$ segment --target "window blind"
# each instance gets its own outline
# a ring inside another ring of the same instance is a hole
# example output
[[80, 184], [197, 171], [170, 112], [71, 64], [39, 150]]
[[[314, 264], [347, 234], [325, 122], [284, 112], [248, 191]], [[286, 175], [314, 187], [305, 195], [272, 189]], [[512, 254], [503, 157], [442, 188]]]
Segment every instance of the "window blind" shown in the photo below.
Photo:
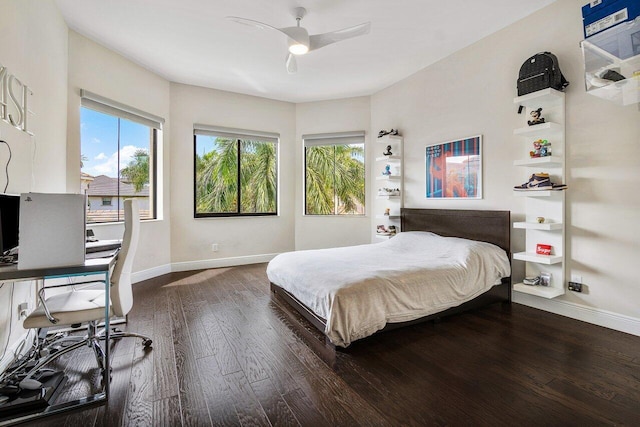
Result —
[[352, 131], [350, 132], [324, 133], [325, 134], [312, 134], [302, 135], [303, 142], [305, 147], [318, 146], [334, 145], [357, 144], [363, 144], [365, 141], [365, 131]]
[[162, 124], [166, 121], [162, 118], [154, 115], [123, 104], [118, 102], [93, 93], [81, 88], [81, 106], [107, 114], [125, 119], [147, 126], [157, 129], [162, 129]]
[[223, 137], [233, 139], [255, 140], [259, 139], [260, 141], [277, 143], [281, 134], [261, 131], [247, 130], [200, 124], [194, 124], [194, 135], [201, 135]]

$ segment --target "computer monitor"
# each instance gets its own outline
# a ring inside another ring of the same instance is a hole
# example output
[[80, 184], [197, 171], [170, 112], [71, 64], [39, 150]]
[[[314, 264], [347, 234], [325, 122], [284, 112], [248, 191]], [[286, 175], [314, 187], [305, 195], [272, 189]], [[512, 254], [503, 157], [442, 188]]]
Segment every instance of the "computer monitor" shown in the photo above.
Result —
[[0, 194], [0, 254], [13, 248], [18, 246], [19, 221], [20, 195]]
[[83, 265], [85, 261], [85, 221], [86, 199], [84, 194], [25, 193], [24, 193], [20, 197], [20, 222], [19, 226], [20, 246], [17, 269], [21, 270], [56, 267], [62, 267]]

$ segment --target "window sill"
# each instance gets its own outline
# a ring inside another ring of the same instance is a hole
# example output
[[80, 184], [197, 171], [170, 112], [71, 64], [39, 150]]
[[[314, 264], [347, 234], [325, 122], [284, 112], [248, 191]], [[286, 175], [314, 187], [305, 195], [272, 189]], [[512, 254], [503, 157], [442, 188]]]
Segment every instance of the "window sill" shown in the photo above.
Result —
[[[108, 222], [90, 223], [86, 223], [86, 228], [101, 227], [115, 225], [123, 225], [125, 221], [118, 221], [116, 222]], [[149, 223], [162, 222], [163, 220], [164, 219], [159, 219], [155, 218], [157, 219], [141, 219], [140, 223], [142, 224]]]

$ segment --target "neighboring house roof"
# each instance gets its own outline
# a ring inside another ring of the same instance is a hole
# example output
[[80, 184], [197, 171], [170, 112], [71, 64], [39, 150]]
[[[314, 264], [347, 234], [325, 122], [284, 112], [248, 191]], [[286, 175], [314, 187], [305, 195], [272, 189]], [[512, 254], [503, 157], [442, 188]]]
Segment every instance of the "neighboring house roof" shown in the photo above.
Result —
[[91, 182], [87, 191], [87, 196], [106, 197], [117, 197], [118, 195], [122, 197], [149, 197], [149, 188], [147, 184], [140, 192], [136, 192], [133, 185], [120, 180], [120, 190], [118, 194], [118, 179], [103, 175], [95, 176], [93, 181]]

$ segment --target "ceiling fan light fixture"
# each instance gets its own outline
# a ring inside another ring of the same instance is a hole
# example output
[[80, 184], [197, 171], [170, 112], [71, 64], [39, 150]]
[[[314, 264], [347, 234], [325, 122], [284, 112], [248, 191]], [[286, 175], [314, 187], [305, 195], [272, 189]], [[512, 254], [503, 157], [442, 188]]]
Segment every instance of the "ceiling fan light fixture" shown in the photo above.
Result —
[[[298, 26], [296, 27], [290, 27], [285, 29], [286, 33], [289, 37], [288, 42], [289, 48], [289, 52], [295, 55], [301, 55], [306, 54], [309, 50], [309, 37], [308, 32], [303, 27]], [[298, 24], [299, 26], [299, 19]]]
[[308, 46], [298, 42], [294, 40], [290, 40], [289, 47], [289, 52], [295, 55], [301, 55], [305, 54], [309, 51], [309, 47]]

